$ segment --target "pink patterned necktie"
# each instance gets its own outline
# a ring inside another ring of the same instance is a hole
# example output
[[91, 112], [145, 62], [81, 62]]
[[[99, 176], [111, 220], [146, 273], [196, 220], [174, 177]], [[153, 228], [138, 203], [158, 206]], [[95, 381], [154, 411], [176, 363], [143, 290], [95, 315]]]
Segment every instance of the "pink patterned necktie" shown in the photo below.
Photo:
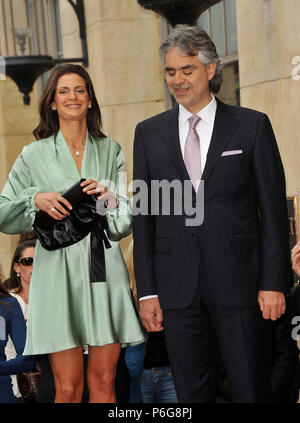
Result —
[[198, 115], [194, 115], [188, 119], [190, 127], [186, 141], [184, 151], [184, 161], [189, 175], [196, 192], [197, 192], [199, 184], [202, 174], [201, 168], [200, 153], [200, 142], [198, 134], [196, 130], [196, 126], [201, 119]]

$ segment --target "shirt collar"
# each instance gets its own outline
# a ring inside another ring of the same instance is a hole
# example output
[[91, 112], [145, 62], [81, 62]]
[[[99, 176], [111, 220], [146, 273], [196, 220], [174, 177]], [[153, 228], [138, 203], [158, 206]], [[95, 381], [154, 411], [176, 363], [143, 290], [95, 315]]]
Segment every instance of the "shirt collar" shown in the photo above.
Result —
[[[203, 120], [203, 121], [210, 125], [213, 125], [217, 106], [217, 103], [215, 98], [211, 93], [212, 100], [201, 110], [196, 114]], [[183, 107], [183, 106], [179, 104], [179, 125], [180, 127], [185, 124], [190, 117], [194, 115], [187, 110]]]

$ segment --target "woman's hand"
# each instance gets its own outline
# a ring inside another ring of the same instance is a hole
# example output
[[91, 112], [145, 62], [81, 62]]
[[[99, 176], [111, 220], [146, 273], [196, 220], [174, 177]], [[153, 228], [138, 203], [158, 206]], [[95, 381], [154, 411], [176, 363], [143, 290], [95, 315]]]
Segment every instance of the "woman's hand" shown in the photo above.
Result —
[[[35, 197], [34, 201], [36, 206], [41, 210], [49, 214], [53, 219], [58, 220], [62, 220], [70, 214], [66, 209], [72, 210], [71, 204], [60, 194], [56, 192], [49, 193], [38, 193]], [[66, 208], [62, 206], [63, 203], [66, 207]]]
[[291, 251], [291, 254], [292, 268], [299, 278], [300, 276], [300, 240], [293, 248]]
[[118, 204], [118, 200], [117, 199], [113, 193], [109, 188], [98, 182], [91, 179], [89, 179], [80, 184], [83, 188], [83, 191], [87, 193], [88, 195], [97, 194], [101, 193], [100, 194], [97, 198], [97, 200], [102, 200], [106, 201], [106, 206], [109, 208], [116, 208]]

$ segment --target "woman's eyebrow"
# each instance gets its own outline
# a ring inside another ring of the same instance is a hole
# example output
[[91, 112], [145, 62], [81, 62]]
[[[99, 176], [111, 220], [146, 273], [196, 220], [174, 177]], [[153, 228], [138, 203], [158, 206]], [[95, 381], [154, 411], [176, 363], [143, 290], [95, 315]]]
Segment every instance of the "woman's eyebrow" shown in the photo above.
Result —
[[[67, 86], [61, 86], [57, 88], [60, 89], [68, 89], [72, 87]], [[84, 86], [80, 85], [76, 86], [74, 87], [76, 88], [86, 88]]]

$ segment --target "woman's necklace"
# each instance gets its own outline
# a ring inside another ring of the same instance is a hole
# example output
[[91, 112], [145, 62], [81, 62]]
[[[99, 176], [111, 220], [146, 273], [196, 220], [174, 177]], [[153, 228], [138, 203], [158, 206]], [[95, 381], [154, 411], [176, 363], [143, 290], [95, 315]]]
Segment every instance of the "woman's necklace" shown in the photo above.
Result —
[[[79, 157], [80, 157], [81, 154], [80, 149], [77, 148], [77, 149], [73, 147], [73, 144], [68, 144], [75, 153], [76, 156]], [[84, 143], [82, 146], [83, 150], [84, 148]]]

